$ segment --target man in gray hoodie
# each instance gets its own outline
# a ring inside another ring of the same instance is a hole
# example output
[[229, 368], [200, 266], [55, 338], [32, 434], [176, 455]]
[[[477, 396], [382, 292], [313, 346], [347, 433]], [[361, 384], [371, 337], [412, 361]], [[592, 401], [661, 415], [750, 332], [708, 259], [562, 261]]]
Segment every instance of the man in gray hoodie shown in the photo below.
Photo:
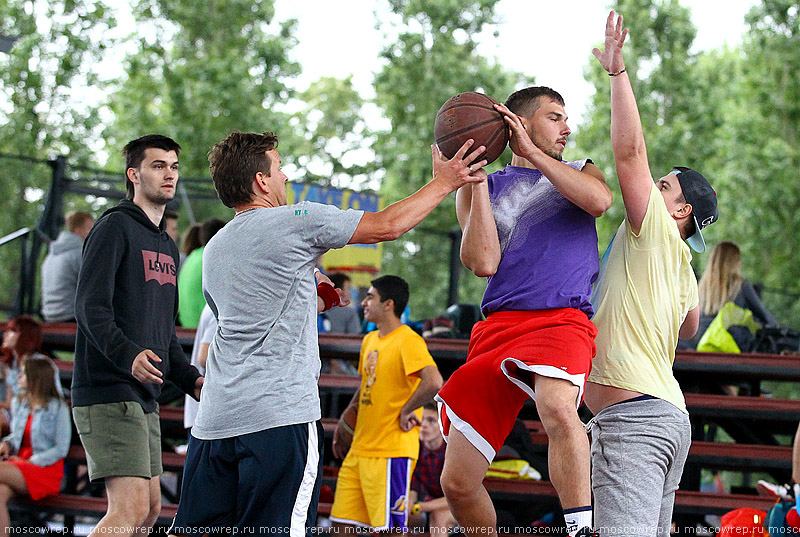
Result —
[[46, 322], [54, 322], [75, 321], [75, 299], [83, 242], [94, 224], [94, 217], [87, 212], [75, 211], [67, 214], [65, 218], [65, 229], [60, 232], [56, 240], [50, 244], [49, 252], [43, 262], [41, 270], [42, 284], [42, 315]]

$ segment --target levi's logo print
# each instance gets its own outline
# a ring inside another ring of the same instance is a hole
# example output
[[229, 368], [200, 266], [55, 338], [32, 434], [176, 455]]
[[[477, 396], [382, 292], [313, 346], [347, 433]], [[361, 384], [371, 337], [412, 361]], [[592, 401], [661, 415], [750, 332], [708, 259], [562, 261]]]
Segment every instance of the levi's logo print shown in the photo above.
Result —
[[378, 360], [378, 350], [373, 350], [368, 354], [364, 368], [363, 374], [366, 376], [366, 380], [364, 389], [361, 395], [361, 399], [360, 404], [365, 405], [372, 405], [373, 403], [371, 397], [372, 388], [376, 379], [376, 372]]
[[176, 280], [177, 270], [173, 258], [165, 253], [160, 254], [154, 251], [142, 250], [144, 264], [145, 282], [152, 280], [156, 280], [160, 285], [169, 284], [176, 285]]

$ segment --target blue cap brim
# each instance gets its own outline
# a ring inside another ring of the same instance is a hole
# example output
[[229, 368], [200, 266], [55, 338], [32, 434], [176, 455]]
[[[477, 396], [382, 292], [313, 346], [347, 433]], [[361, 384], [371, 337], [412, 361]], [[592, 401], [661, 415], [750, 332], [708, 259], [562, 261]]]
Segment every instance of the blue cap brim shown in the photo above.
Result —
[[687, 242], [693, 250], [694, 250], [698, 253], [704, 253], [706, 249], [706, 244], [702, 235], [699, 224], [695, 217], [695, 224], [696, 230], [695, 234], [688, 238]]

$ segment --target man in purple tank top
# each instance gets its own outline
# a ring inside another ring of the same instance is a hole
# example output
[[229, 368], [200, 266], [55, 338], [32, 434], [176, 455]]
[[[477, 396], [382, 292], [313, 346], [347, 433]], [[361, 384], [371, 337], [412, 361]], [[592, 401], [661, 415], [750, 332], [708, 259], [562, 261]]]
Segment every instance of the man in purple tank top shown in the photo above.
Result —
[[513, 93], [504, 105], [495, 106], [509, 122], [513, 155], [511, 165], [489, 176], [486, 182], [461, 188], [457, 194], [457, 214], [463, 233], [461, 260], [477, 276], [490, 278], [481, 307], [488, 320], [478, 323], [471, 334], [467, 363], [454, 373], [439, 393], [441, 425], [448, 442], [441, 482], [453, 513], [460, 525], [469, 531], [495, 532], [496, 514], [482, 482], [487, 469], [511, 429], [522, 405], [530, 397], [536, 401], [537, 410], [549, 438], [549, 473], [563, 508], [569, 536], [592, 534], [592, 520], [588, 438], [577, 412], [595, 351], [590, 289], [599, 272], [595, 220], [609, 208], [612, 198], [601, 171], [588, 159], [562, 163], [562, 154], [570, 131], [562, 97], [550, 88], [531, 87]]

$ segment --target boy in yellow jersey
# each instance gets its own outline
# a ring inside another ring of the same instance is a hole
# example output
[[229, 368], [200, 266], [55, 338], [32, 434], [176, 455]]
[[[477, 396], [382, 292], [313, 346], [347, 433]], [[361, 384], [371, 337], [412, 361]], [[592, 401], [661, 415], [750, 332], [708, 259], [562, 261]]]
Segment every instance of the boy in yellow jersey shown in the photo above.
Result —
[[688, 339], [696, 333], [699, 318], [697, 282], [691, 267], [690, 246], [701, 253], [706, 247], [700, 230], [718, 220], [716, 193], [700, 172], [678, 166], [654, 183], [651, 175], [639, 113], [623, 59], [622, 48], [627, 32], [612, 10], [607, 19], [604, 50], [592, 51], [611, 78], [611, 139], [626, 215], [609, 248], [594, 297], [595, 315], [593, 320], [598, 330], [596, 357], [586, 387], [585, 401], [595, 415], [591, 424], [592, 483], [595, 502], [594, 520], [600, 535], [629, 536], [669, 536], [675, 495], [690, 446], [691, 427], [681, 388], [671, 372], [678, 338]]
[[[365, 319], [376, 324], [379, 329], [366, 335], [362, 343], [358, 369], [362, 379], [360, 388], [344, 412], [334, 435], [333, 450], [335, 457], [345, 459], [338, 475], [335, 497], [331, 512], [334, 533], [347, 524], [376, 530], [407, 529], [408, 497], [411, 477], [419, 451], [419, 426], [421, 422], [421, 407], [430, 401], [442, 385], [442, 378], [422, 338], [401, 322], [400, 317], [408, 301], [409, 292], [407, 283], [399, 277], [389, 275], [374, 279], [362, 304]], [[344, 417], [356, 413], [355, 428], [350, 428]]]

